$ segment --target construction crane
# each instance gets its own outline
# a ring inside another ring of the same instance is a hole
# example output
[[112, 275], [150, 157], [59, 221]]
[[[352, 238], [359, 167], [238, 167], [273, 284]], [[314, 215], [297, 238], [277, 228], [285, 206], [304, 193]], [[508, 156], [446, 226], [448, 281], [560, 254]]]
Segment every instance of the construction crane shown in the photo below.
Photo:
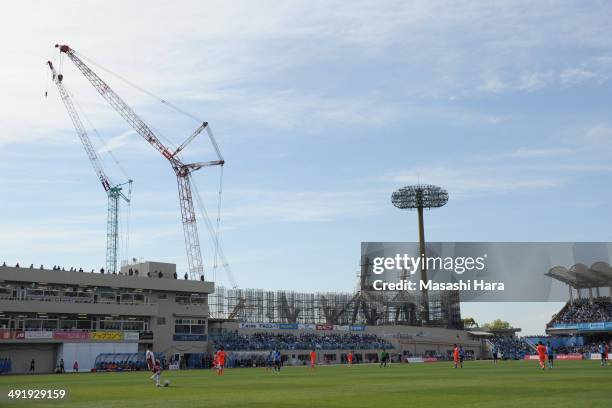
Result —
[[[117, 261], [119, 226], [119, 209], [120, 199], [123, 199], [126, 203], [130, 203], [131, 197], [131, 189], [133, 181], [131, 179], [124, 183], [118, 184], [113, 184], [108, 177], [105, 172], [97, 154], [93, 146], [71, 98], [63, 83], [63, 75], [57, 73], [51, 61], [46, 61], [52, 73], [52, 79], [57, 87], [62, 101], [72, 121], [74, 126], [92, 166], [108, 197], [107, 228], [106, 269], [107, 273], [112, 273], [117, 272]], [[124, 194], [123, 189], [124, 185], [128, 185], [128, 195]]]
[[[205, 167], [224, 165], [224, 161], [217, 144], [207, 122], [203, 122], [179, 147], [172, 151], [162, 143], [158, 137], [150, 128], [119, 95], [76, 55], [75, 51], [67, 45], [56, 44], [55, 47], [69, 58], [98, 92], [135, 131], [168, 160], [177, 178], [180, 205], [189, 272], [189, 277], [194, 280], [204, 280], [204, 271], [195, 213], [192, 196], [191, 181], [191, 173]], [[183, 163], [178, 154], [204, 130], [206, 130], [216, 153], [217, 160], [193, 163]]]

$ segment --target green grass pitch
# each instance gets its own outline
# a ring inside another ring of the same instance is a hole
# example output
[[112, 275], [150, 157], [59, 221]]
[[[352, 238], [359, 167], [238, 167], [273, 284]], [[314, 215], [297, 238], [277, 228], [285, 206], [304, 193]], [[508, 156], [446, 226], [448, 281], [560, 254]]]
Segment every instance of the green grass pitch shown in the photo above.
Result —
[[[464, 369], [451, 369], [451, 363], [395, 364], [383, 369], [373, 365], [337, 366], [319, 366], [313, 374], [303, 367], [286, 367], [277, 375], [262, 368], [228, 369], [223, 377], [209, 370], [165, 371], [162, 378], [170, 380], [171, 384], [169, 388], [155, 388], [147, 372], [47, 375], [0, 376], [0, 407], [82, 407], [95, 408], [134, 407], [138, 408], [205, 407], [379, 407], [383, 408], [400, 407], [540, 407], [612, 407], [612, 367], [601, 368], [598, 361], [562, 361], [552, 370], [539, 370], [535, 361], [500, 362], [496, 367], [490, 362], [466, 362]], [[24, 401], [12, 402], [5, 396], [10, 388], [31, 389], [66, 389], [70, 395], [64, 401]]]

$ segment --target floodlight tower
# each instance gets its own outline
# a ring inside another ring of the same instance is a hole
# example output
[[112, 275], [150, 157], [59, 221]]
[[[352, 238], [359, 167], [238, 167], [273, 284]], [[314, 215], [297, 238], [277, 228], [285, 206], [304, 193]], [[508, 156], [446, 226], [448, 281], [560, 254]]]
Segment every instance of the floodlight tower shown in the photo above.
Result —
[[[419, 185], [405, 186], [392, 193], [391, 201], [394, 206], [400, 209], [416, 209], [418, 213], [419, 229], [419, 244], [420, 254], [423, 258], [421, 265], [421, 280], [426, 282], [428, 280], [427, 275], [425, 240], [423, 216], [423, 212], [424, 208], [430, 209], [444, 206], [448, 201], [449, 196], [447, 191], [440, 187], [433, 185]], [[426, 289], [422, 289], [421, 314], [421, 320], [426, 323], [429, 319], [429, 310], [428, 293]]]

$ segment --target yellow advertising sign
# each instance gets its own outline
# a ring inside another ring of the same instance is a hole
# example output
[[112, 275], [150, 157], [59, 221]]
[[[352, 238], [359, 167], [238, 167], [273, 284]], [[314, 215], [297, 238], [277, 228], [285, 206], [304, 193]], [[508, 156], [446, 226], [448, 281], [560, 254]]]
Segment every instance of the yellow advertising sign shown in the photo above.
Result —
[[99, 331], [94, 331], [96, 332], [91, 332], [90, 339], [96, 341], [121, 341], [123, 338], [123, 333], [121, 332], [109, 331], [108, 332], [104, 331], [105, 332]]

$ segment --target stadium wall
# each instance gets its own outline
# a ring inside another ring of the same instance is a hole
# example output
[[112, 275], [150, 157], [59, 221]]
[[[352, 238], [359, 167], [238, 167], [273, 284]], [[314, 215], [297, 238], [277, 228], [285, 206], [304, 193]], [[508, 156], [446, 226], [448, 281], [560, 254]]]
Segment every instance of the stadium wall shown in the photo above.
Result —
[[11, 373], [18, 374], [29, 373], [31, 359], [35, 359], [35, 373], [49, 373], [53, 371], [56, 364], [58, 344], [47, 344], [40, 343], [36, 344], [0, 344], [0, 358], [11, 358]]

